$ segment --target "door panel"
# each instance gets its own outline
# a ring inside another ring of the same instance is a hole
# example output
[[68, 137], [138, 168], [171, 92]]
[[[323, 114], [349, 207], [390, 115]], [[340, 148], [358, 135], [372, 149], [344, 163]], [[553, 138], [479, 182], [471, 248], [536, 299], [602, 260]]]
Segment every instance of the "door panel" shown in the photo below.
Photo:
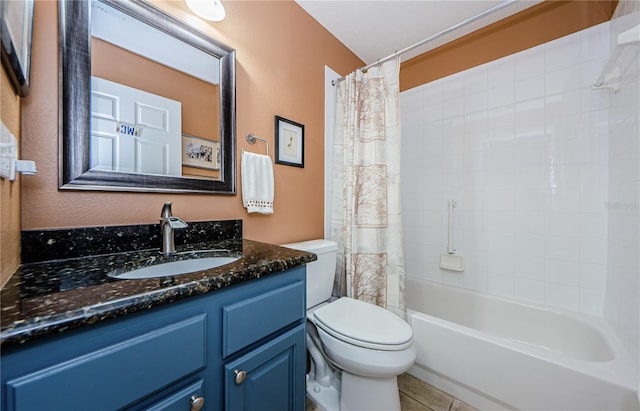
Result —
[[[267, 410], [294, 411], [304, 409], [305, 399], [305, 359], [306, 351], [304, 339], [305, 335], [305, 324], [300, 325], [232, 362], [225, 365], [225, 407], [226, 411], [247, 410]], [[238, 380], [237, 372], [246, 372], [246, 378]]]
[[91, 121], [91, 168], [95, 169], [133, 173], [156, 174], [181, 176], [181, 103], [173, 100], [92, 76]]

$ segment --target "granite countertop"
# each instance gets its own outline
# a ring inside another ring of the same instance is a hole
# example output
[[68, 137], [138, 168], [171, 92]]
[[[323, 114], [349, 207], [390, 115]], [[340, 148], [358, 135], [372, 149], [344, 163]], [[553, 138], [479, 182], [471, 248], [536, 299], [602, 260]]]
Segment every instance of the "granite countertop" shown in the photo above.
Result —
[[[139, 250], [23, 264], [2, 289], [0, 297], [0, 345], [23, 343], [32, 339], [62, 332], [74, 328], [125, 315], [192, 296], [198, 295], [299, 266], [315, 260], [315, 254], [244, 239], [232, 239], [206, 245], [207, 251], [198, 251], [203, 255], [194, 254], [193, 250], [202, 250], [196, 244], [183, 247], [177, 255], [166, 257], [160, 254], [157, 249]], [[112, 278], [107, 275], [125, 266], [138, 267], [189, 258], [197, 256], [228, 256], [241, 257], [236, 261], [217, 268], [172, 277], [126, 280]]]

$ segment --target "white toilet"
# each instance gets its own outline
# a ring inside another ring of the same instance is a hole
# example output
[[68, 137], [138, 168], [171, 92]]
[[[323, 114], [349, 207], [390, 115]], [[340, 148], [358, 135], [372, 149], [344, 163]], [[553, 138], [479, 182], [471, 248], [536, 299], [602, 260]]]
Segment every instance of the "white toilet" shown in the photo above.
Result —
[[307, 349], [311, 359], [310, 371], [307, 376], [307, 396], [326, 411], [376, 411], [401, 411], [396, 377], [405, 372], [413, 365], [416, 355], [413, 343], [411, 327], [403, 320], [391, 312], [377, 306], [346, 297], [330, 301], [335, 273], [337, 243], [326, 240], [314, 240], [283, 245], [290, 248], [312, 252], [318, 256], [318, 260], [307, 265]]

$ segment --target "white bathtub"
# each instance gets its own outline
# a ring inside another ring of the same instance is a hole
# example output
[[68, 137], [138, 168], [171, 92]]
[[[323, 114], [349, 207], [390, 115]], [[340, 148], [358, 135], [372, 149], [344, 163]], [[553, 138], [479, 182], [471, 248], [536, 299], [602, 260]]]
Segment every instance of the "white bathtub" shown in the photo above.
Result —
[[604, 323], [597, 318], [560, 310], [531, 305], [423, 280], [406, 277], [408, 320], [413, 328], [417, 354], [416, 364], [409, 373], [482, 410], [512, 409], [531, 410], [640, 410], [636, 392], [638, 385], [637, 367], [625, 352], [620, 343]]

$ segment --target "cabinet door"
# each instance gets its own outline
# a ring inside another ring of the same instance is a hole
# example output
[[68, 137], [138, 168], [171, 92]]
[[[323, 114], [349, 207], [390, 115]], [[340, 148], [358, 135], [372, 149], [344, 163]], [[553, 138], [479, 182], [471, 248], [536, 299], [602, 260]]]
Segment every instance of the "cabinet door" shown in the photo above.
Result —
[[305, 324], [300, 325], [232, 362], [225, 365], [225, 410], [230, 411], [290, 411], [303, 410], [305, 406], [305, 360], [306, 356], [305, 337]]

